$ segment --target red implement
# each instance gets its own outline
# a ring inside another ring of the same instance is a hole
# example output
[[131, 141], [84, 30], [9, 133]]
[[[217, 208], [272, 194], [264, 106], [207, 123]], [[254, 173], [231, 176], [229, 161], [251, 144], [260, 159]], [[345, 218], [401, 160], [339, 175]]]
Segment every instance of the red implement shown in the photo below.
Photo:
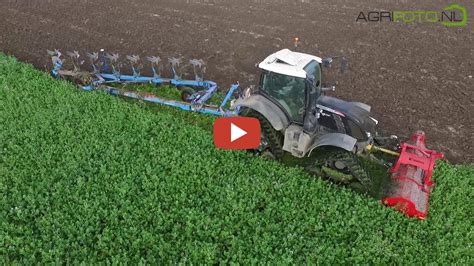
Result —
[[421, 130], [412, 135], [410, 143], [402, 143], [400, 155], [397, 162], [390, 171], [393, 184], [393, 186], [386, 197], [382, 199], [383, 203], [396, 209], [410, 217], [416, 217], [419, 219], [426, 219], [428, 211], [428, 201], [431, 188], [434, 184], [431, 180], [436, 160], [445, 157], [442, 153], [427, 149], [425, 145], [425, 134]]

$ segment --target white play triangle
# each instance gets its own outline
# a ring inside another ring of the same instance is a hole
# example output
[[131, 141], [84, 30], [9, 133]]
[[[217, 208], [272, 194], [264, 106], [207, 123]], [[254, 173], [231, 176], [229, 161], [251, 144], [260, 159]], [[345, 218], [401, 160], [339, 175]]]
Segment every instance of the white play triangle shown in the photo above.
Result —
[[246, 135], [247, 133], [247, 132], [243, 130], [239, 127], [232, 123], [231, 124], [231, 142], [233, 142], [238, 139]]

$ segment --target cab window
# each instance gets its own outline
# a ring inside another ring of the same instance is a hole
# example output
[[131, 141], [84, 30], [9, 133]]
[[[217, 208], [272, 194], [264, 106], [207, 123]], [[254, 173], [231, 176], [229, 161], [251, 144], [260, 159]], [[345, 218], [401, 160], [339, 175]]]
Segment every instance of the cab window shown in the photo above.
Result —
[[263, 80], [261, 89], [267, 94], [274, 100], [276, 101], [282, 106], [292, 119], [293, 121], [302, 123], [303, 119], [305, 98], [305, 82], [303, 78], [299, 78], [270, 72], [263, 75]]

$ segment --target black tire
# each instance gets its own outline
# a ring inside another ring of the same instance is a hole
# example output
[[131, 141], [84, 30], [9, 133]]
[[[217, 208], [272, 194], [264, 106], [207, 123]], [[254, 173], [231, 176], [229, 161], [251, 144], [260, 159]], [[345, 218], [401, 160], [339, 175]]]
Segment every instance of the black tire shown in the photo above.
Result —
[[185, 86], [182, 86], [178, 87], [178, 89], [181, 93], [181, 99], [186, 102], [190, 102], [192, 101], [188, 98], [192, 95], [196, 93], [196, 92], [193, 88]]
[[252, 150], [251, 152], [263, 154], [265, 152], [271, 153], [272, 159], [279, 160], [283, 157], [283, 135], [279, 131], [275, 130], [268, 120], [264, 116], [258, 112], [254, 110], [249, 108], [245, 108], [240, 114], [241, 116], [257, 118], [260, 122], [261, 130], [262, 137], [266, 139], [267, 143], [267, 148], [263, 151], [258, 151]]

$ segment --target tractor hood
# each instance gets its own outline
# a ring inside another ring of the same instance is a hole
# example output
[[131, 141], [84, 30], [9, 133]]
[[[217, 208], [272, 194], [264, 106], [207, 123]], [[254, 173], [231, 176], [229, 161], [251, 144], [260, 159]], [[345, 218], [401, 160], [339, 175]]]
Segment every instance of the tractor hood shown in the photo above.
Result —
[[355, 102], [349, 102], [336, 98], [328, 96], [321, 96], [316, 100], [317, 107], [344, 116], [350, 119], [358, 125], [366, 132], [374, 134], [377, 123], [370, 115], [370, 107], [364, 104]]

